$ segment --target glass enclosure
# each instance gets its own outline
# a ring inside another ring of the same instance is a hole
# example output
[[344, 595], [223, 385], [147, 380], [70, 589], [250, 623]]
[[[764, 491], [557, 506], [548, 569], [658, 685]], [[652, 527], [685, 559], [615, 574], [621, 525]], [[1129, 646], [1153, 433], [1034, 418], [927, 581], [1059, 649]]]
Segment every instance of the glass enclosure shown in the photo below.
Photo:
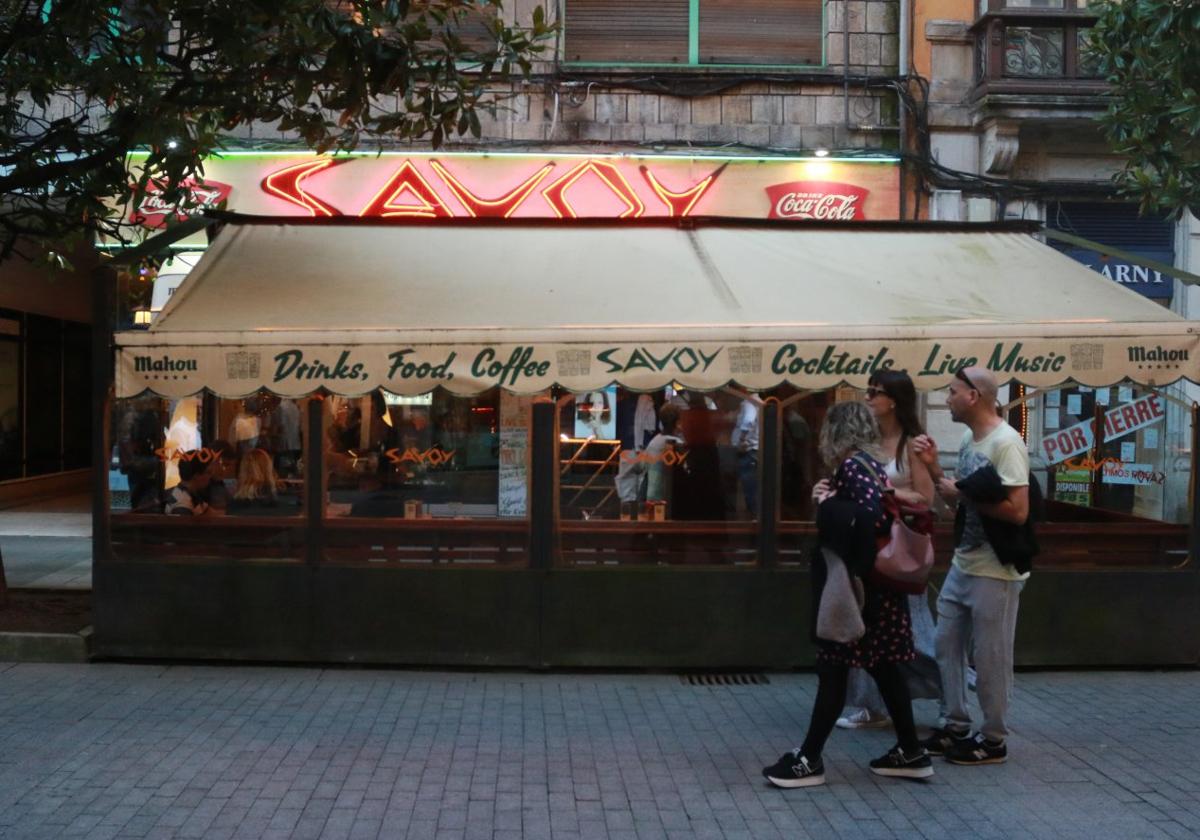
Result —
[[571, 566], [662, 564], [754, 565], [756, 556], [754, 520], [759, 519], [760, 455], [760, 401], [756, 395], [727, 390], [702, 393], [672, 387], [641, 394], [614, 385], [604, 390], [558, 396], [558, 505], [561, 524], [561, 564]]
[[[518, 396], [496, 389], [469, 397], [438, 390], [419, 396], [397, 396], [381, 389], [359, 397], [286, 399], [264, 393], [233, 400], [201, 395], [172, 400], [149, 396], [116, 401], [112, 409], [110, 482], [116, 555], [146, 559], [205, 556], [353, 564], [528, 567], [535, 482], [551, 489], [554, 547], [540, 563], [579, 569], [651, 565], [747, 568], [804, 563], [814, 535], [812, 485], [832, 472], [818, 457], [817, 442], [827, 411], [837, 402], [865, 399], [862, 391], [848, 387], [804, 393], [788, 386], [757, 394], [730, 388], [700, 393], [674, 387], [643, 393], [614, 386], [589, 392]], [[1040, 566], [1176, 565], [1185, 561], [1191, 509], [1192, 411], [1179, 386], [1154, 389], [1129, 384], [1100, 388], [1072, 384], [1041, 392], [1002, 388], [1003, 415], [1026, 438], [1032, 471], [1046, 500]], [[943, 467], [952, 473], [965, 428], [949, 419], [941, 393], [921, 397], [925, 425], [938, 444]], [[554, 456], [537, 478], [531, 460], [534, 405], [538, 399], [553, 405]], [[947, 559], [952, 517], [942, 510], [941, 561]], [[320, 429], [308, 430], [309, 400], [319, 400]], [[324, 465], [316, 476], [305, 466], [315, 457]]]

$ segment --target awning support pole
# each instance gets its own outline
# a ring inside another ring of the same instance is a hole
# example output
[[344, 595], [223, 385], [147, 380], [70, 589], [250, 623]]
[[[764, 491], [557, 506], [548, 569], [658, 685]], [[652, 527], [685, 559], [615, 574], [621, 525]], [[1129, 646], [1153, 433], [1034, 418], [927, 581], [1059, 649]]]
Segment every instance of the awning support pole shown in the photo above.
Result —
[[555, 522], [555, 497], [558, 437], [555, 433], [556, 405], [552, 400], [536, 400], [532, 406], [530, 453], [530, 505], [529, 564], [531, 569], [548, 570], [553, 565]]
[[781, 405], [777, 398], [772, 397], [764, 400], [760, 413], [762, 424], [760, 432], [759, 465], [760, 477], [758, 523], [758, 555], [760, 568], [773, 568], [778, 562], [778, 527], [781, 478], [780, 472], [781, 456], [780, 419]]
[[92, 479], [92, 552], [95, 589], [102, 588], [101, 580], [107, 567], [111, 552], [109, 476], [110, 454], [109, 421], [109, 398], [114, 382], [113, 325], [117, 279], [117, 273], [111, 264], [100, 264], [91, 271], [91, 384], [90, 405], [93, 421], [91, 425]]
[[1189, 488], [1189, 500], [1191, 515], [1189, 534], [1189, 565], [1193, 571], [1200, 571], [1200, 470], [1200, 420], [1200, 404], [1193, 403], [1190, 410], [1191, 424], [1191, 442]]
[[307, 434], [303, 442], [304, 450], [306, 559], [309, 564], [318, 564], [323, 560], [324, 538], [324, 496], [326, 481], [324, 463], [324, 401], [313, 396], [307, 401]]

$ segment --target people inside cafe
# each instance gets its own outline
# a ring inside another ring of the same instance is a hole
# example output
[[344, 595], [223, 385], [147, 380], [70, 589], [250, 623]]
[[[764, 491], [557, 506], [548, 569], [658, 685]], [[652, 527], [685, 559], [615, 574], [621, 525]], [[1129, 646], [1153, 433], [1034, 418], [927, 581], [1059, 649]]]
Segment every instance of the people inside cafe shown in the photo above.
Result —
[[279, 480], [276, 475], [271, 455], [260, 447], [247, 452], [242, 456], [238, 470], [237, 486], [228, 505], [228, 514], [241, 514], [264, 515], [293, 512], [298, 501], [295, 497], [281, 497], [279, 493]]
[[196, 449], [180, 453], [178, 464], [179, 483], [168, 491], [164, 510], [165, 514], [181, 516], [200, 516], [210, 512], [210, 504], [205, 500], [208, 487], [211, 480], [210, 461], [201, 458], [202, 453]]
[[214, 441], [208, 448], [210, 453], [210, 470], [211, 478], [204, 499], [214, 510], [223, 511], [227, 508], [235, 490], [239, 463], [238, 453], [229, 442], [223, 439]]

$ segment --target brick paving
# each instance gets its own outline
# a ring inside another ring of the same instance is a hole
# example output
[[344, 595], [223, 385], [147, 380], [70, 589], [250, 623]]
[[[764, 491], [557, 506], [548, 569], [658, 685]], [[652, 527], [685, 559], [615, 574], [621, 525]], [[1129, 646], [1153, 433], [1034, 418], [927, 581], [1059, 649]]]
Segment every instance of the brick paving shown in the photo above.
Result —
[[[835, 732], [826, 755], [828, 786], [783, 792], [766, 786], [758, 770], [802, 737], [816, 682], [810, 674], [772, 674], [769, 686], [693, 687], [673, 675], [483, 673], [217, 666], [0, 664], [0, 838], [444, 838], [621, 840], [679, 838], [1088, 838], [1190, 838], [1200, 836], [1200, 727], [1194, 712], [1200, 673], [1035, 673], [1018, 675], [1009, 764], [965, 769], [939, 762], [929, 783], [876, 778], [865, 763], [891, 745], [889, 731]], [[918, 719], [929, 723], [933, 707], [921, 702]]]
[[0, 561], [4, 565], [8, 586], [18, 588], [91, 589], [91, 497], [87, 494], [76, 494], [33, 502], [0, 510]]

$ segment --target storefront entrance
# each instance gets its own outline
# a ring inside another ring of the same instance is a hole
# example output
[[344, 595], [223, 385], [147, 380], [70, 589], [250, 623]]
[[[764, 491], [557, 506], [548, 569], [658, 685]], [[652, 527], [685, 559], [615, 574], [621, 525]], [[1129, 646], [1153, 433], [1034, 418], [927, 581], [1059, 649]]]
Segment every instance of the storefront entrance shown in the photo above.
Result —
[[[96, 649], [103, 655], [524, 666], [791, 667], [810, 663], [807, 552], [813, 531], [809, 488], [823, 474], [814, 443], [829, 406], [858, 398], [875, 370], [904, 369], [932, 399], [964, 365], [982, 364], [1013, 385], [1006, 400], [1030, 446], [1036, 478], [1052, 487], [1063, 446], [1092, 486], [1117, 468], [1136, 473], [1151, 429], [1172, 458], [1162, 461], [1164, 502], [1123, 511], [1055, 497], [1041, 530], [1042, 554], [1024, 598], [1018, 647], [1024, 664], [1176, 664], [1194, 662], [1200, 580], [1191, 561], [1193, 417], [1170, 383], [1200, 376], [1192, 325], [1033, 241], [1027, 227], [787, 226], [690, 220], [682, 223], [375, 224], [358, 221], [229, 224], [151, 330], [119, 334], [110, 443], [127, 458], [128, 498], [110, 497], [96, 561]], [[1020, 413], [1068, 385], [1106, 392], [1116, 419], [1089, 426], [1092, 443], [1033, 434]], [[1137, 442], [1134, 460], [1105, 465], [1102, 446], [1123, 436]], [[949, 558], [949, 526], [939, 532], [938, 557]], [[1127, 620], [1152, 603], [1155, 621]]]

